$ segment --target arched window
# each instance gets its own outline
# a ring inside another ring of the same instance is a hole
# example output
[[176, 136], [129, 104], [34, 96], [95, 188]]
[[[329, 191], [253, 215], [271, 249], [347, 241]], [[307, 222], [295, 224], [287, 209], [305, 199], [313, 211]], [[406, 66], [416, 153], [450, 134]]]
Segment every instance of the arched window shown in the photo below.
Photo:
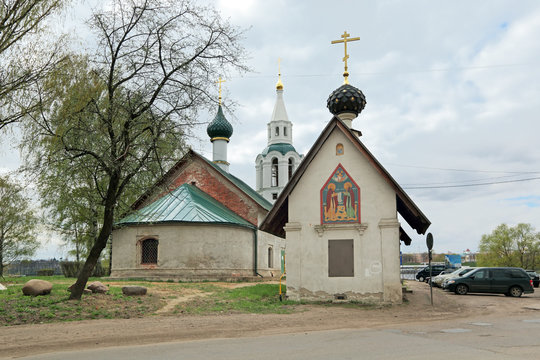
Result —
[[287, 136], [287, 127], [284, 127], [283, 130], [283, 135], [286, 136]]
[[278, 169], [278, 160], [277, 158], [273, 158], [272, 160], [271, 173], [271, 186], [273, 187], [277, 187], [278, 185], [278, 180], [279, 176]]
[[141, 264], [157, 264], [158, 256], [158, 240], [150, 238], [152, 239], [147, 239], [141, 242]]
[[279, 127], [275, 127], [275, 136], [279, 136]]
[[294, 169], [294, 160], [293, 158], [289, 158], [288, 163], [288, 180], [290, 180], [292, 176]]
[[268, 248], [268, 268], [273, 268], [273, 250], [271, 246], [269, 247]]
[[271, 138], [271, 129], [272, 128], [268, 127], [268, 140], [272, 139]]
[[261, 189], [263, 186], [263, 163], [262, 158], [261, 161], [259, 163], [259, 167], [257, 171], [258, 172], [257, 183], [257, 189]]

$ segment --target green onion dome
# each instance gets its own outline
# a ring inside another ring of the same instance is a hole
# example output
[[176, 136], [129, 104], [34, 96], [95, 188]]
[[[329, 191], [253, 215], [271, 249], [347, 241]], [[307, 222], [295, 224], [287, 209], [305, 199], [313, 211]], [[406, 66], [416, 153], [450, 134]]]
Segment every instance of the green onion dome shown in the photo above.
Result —
[[216, 115], [212, 122], [208, 125], [207, 129], [207, 133], [209, 137], [210, 137], [212, 141], [217, 138], [222, 138], [228, 141], [230, 137], [233, 133], [233, 128], [232, 126], [225, 117], [223, 113], [221, 105], [219, 105], [217, 114]]
[[353, 113], [357, 116], [364, 108], [366, 104], [366, 99], [362, 91], [349, 84], [344, 84], [337, 89], [332, 92], [327, 101], [327, 106], [330, 111], [333, 115], [337, 115], [343, 113]]

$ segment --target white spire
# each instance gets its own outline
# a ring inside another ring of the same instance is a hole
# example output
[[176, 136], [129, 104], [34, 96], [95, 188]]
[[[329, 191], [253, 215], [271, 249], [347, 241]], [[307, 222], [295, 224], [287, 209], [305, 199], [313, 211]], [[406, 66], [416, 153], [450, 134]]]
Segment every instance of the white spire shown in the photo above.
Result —
[[277, 95], [276, 100], [271, 119], [271, 121], [289, 121], [287, 113], [283, 99], [283, 90], [276, 90]]

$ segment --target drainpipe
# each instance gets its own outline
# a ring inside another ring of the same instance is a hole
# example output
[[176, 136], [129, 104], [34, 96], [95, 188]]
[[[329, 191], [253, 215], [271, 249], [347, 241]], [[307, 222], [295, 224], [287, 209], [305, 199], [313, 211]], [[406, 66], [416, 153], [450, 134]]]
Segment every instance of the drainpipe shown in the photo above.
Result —
[[257, 228], [255, 228], [254, 231], [254, 262], [253, 267], [255, 277], [256, 276], [260, 276], [262, 279], [263, 277], [262, 275], [258, 273], [258, 265], [257, 267], [258, 261], [258, 239]]

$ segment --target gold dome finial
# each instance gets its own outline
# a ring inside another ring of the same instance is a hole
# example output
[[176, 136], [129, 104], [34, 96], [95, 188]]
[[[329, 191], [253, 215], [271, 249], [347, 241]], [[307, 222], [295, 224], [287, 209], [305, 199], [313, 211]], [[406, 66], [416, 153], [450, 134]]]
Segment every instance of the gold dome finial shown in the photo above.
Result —
[[337, 40], [331, 41], [331, 44], [342, 43], [344, 43], [344, 47], [345, 55], [342, 60], [344, 61], [344, 74], [343, 72], [344, 80], [344, 84], [349, 84], [348, 80], [349, 72], [348, 74], [347, 58], [348, 60], [349, 56], [347, 53], [347, 42], [360, 40], [360, 38], [359, 37], [353, 38], [349, 38], [350, 34], [348, 34], [345, 30], [342, 36], [341, 34], [341, 36], [342, 40]]
[[282, 59], [278, 58], [278, 81], [276, 85], [276, 90], [283, 90], [283, 84], [281, 80], [281, 75], [280, 64], [281, 60]]
[[219, 105], [223, 104], [222, 103], [222, 83], [227, 81], [223, 80], [220, 76], [219, 79], [216, 83], [220, 84], [219, 85]]

